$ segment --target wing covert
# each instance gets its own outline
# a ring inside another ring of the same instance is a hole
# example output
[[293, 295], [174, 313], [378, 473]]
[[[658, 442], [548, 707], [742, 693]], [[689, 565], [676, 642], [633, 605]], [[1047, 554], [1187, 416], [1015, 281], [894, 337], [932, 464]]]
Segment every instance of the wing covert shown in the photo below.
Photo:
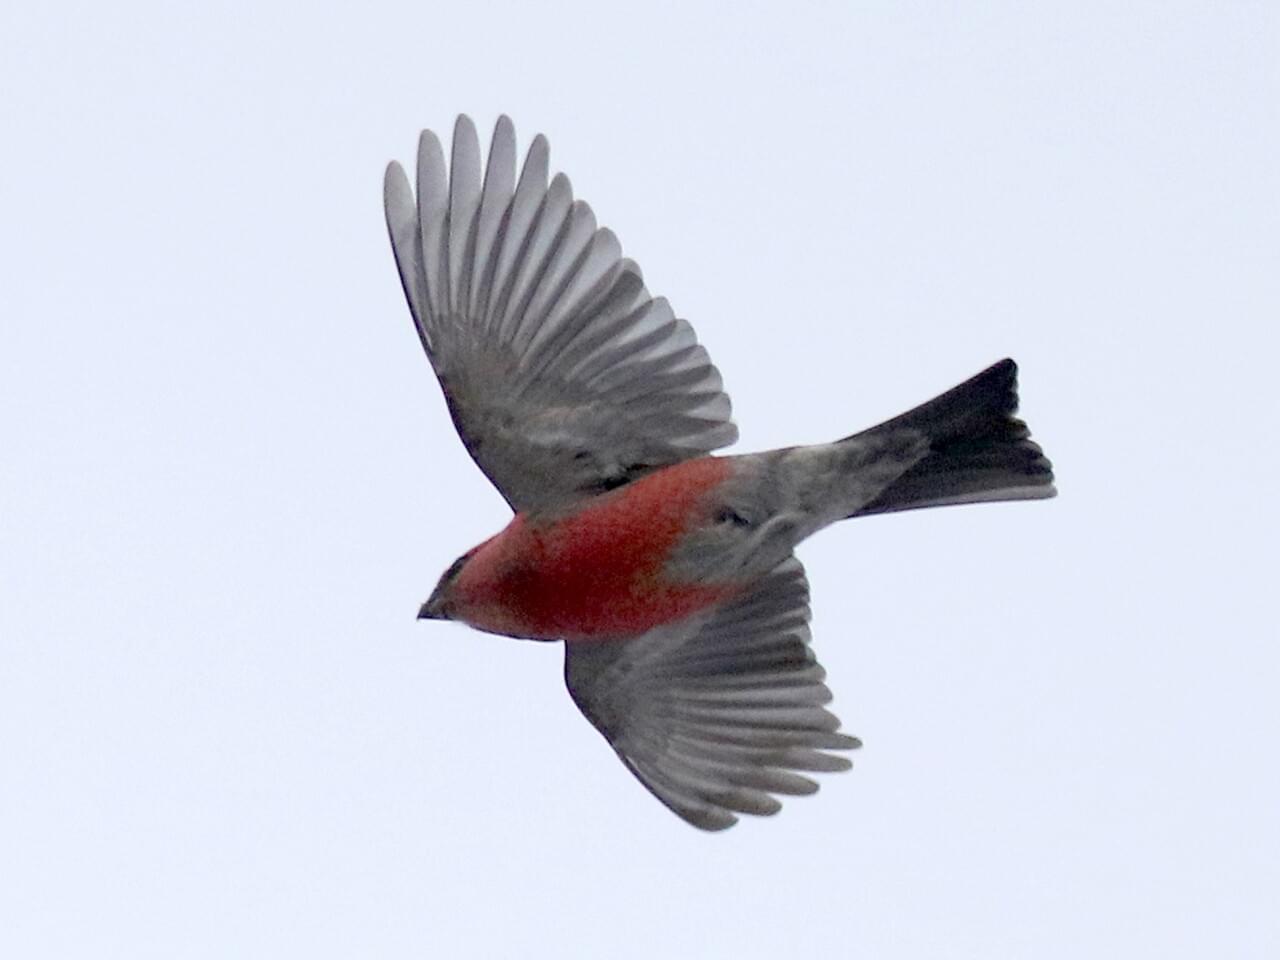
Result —
[[425, 130], [419, 142], [416, 195], [399, 163], [390, 163], [384, 183], [384, 205], [393, 250], [411, 313], [464, 445], [516, 511], [545, 512], [624, 483], [648, 471], [724, 447], [738, 437], [721, 379], [687, 321], [676, 318], [666, 300], [649, 296], [637, 265], [623, 257], [616, 236], [598, 225], [588, 204], [574, 199], [568, 179], [559, 173], [550, 181], [546, 138], [535, 137], [517, 180], [514, 129], [506, 117], [499, 118], [483, 172], [475, 127], [466, 116], [458, 118], [448, 167], [438, 138]]

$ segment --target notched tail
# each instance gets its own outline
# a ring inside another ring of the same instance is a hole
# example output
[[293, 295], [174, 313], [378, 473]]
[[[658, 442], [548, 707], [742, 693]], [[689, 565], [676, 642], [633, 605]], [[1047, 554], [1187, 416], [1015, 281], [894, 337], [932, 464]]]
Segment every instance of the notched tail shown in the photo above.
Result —
[[864, 437], [902, 432], [925, 436], [929, 443], [928, 453], [852, 516], [963, 503], [1046, 498], [1056, 495], [1052, 466], [1037, 444], [1030, 440], [1027, 425], [1013, 415], [1018, 405], [1016, 363], [1007, 358], [965, 382], [917, 408], [855, 436]]

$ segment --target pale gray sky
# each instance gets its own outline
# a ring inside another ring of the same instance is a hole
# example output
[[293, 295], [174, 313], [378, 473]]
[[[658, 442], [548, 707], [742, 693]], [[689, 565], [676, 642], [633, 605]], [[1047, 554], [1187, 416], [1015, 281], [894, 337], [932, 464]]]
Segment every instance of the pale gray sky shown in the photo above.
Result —
[[[788, 5], [567, 5], [155, 5], [6, 4], [0, 36], [0, 955], [25, 958], [524, 957], [1272, 957], [1280, 955], [1280, 777], [1276, 765], [1280, 666], [1271, 601], [1276, 562], [1274, 377], [1280, 292], [1280, 12], [1273, 3]], [[847, 728], [867, 742], [854, 767], [774, 818], [708, 837], [679, 822], [634, 782], [562, 690], [560, 650], [413, 620], [442, 567], [505, 522], [505, 508], [458, 443], [403, 303], [381, 218], [381, 174], [387, 159], [410, 160], [420, 126], [447, 131], [460, 110], [487, 130], [507, 111], [524, 146], [538, 130], [550, 136], [553, 161], [699, 334], [726, 378], [747, 450], [837, 437], [903, 410], [1009, 354], [1022, 364], [1023, 412], [1059, 470], [1059, 500], [882, 516], [829, 529], [801, 549], [813, 585], [815, 641]]]

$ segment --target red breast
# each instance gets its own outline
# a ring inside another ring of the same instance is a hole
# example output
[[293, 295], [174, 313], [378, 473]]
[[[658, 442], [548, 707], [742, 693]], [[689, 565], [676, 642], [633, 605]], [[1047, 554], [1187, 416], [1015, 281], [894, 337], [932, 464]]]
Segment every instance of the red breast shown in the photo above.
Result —
[[711, 518], [711, 492], [729, 475], [728, 458], [704, 457], [665, 468], [610, 493], [588, 500], [575, 512], [551, 521], [538, 522], [518, 513], [503, 531], [477, 548], [455, 582], [456, 617], [484, 630], [518, 636], [576, 641], [630, 637], [688, 615], [736, 592], [735, 584], [672, 583], [662, 575], [665, 562], [684, 533]]

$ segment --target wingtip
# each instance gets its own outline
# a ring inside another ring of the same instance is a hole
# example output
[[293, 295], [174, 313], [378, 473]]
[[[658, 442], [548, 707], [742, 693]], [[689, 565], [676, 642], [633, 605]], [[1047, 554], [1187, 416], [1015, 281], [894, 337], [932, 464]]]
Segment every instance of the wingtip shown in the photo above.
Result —
[[406, 171], [398, 161], [392, 160], [385, 167], [383, 182], [383, 191], [384, 213], [394, 241], [402, 224], [414, 218], [414, 199]]
[[441, 143], [438, 137], [434, 131], [430, 129], [424, 129], [419, 133], [418, 150], [418, 154], [419, 158], [436, 153], [442, 154]]
[[478, 138], [474, 122], [468, 114], [460, 113], [455, 120], [453, 132], [454, 140], [458, 140], [462, 136]]
[[531, 142], [526, 155], [524, 166], [526, 170], [539, 172], [539, 182], [545, 183], [549, 169], [549, 141], [543, 133], [537, 133]]
[[384, 172], [383, 184], [384, 192], [384, 199], [390, 196], [393, 190], [398, 190], [402, 183], [407, 189], [408, 185], [407, 175], [402, 165], [396, 160], [392, 160], [387, 163]]
[[420, 204], [438, 205], [442, 203], [443, 195], [447, 187], [448, 178], [442, 144], [433, 130], [425, 129], [419, 135], [415, 174], [417, 179], [418, 200]]
[[472, 189], [472, 181], [477, 192], [480, 178], [481, 152], [478, 134], [474, 122], [465, 114], [459, 114], [454, 126], [450, 160], [449, 177], [451, 189], [455, 191], [465, 184], [468, 195]]
[[573, 191], [571, 182], [568, 176], [562, 172], [558, 172], [552, 179], [549, 188], [549, 192], [562, 192], [572, 201], [573, 195]]
[[679, 811], [676, 811], [687, 823], [708, 834], [720, 834], [738, 824], [739, 818], [735, 815], [719, 810], [716, 815], [697, 816], [684, 814]]

